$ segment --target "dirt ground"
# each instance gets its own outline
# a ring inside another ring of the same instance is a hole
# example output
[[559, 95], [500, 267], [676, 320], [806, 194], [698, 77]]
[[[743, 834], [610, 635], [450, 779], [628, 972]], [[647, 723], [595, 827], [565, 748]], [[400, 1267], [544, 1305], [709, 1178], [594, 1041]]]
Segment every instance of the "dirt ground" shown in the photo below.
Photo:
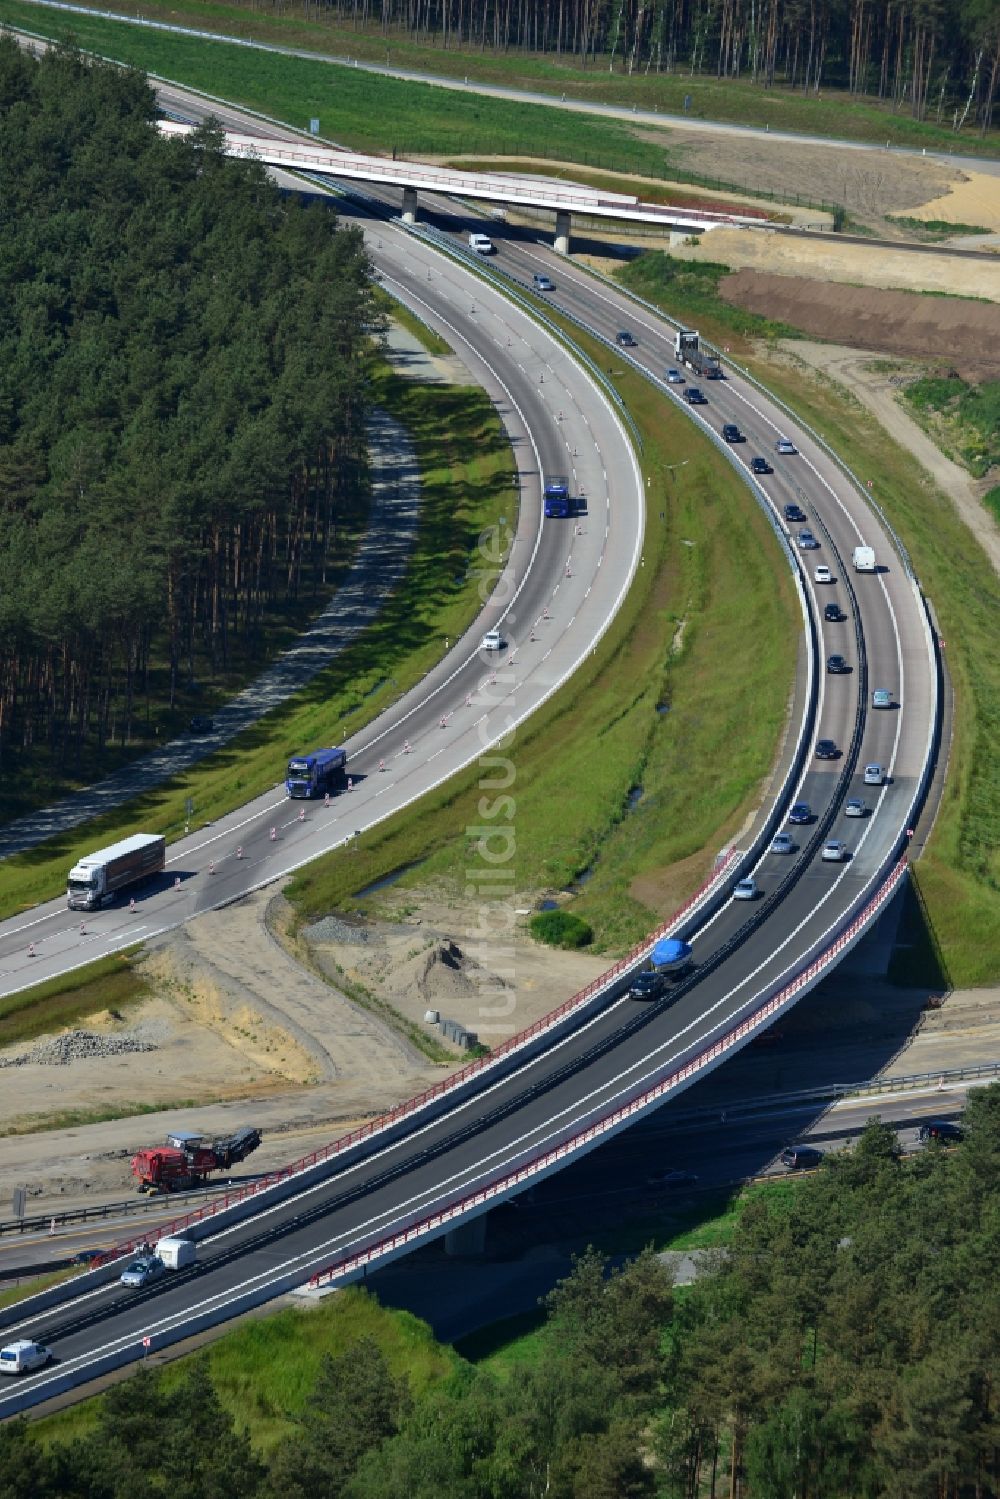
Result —
[[[794, 205], [797, 196], [808, 200], [842, 204], [854, 219], [885, 233], [885, 214], [911, 214], [932, 199], [941, 200], [967, 180], [965, 172], [936, 160], [870, 152], [748, 135], [720, 135], [671, 128], [669, 135], [670, 159], [688, 171], [730, 182], [748, 192], [768, 192]], [[965, 218], [962, 222], [986, 223], [982, 218]], [[646, 138], [654, 141], [662, 138], [652, 131]], [[949, 217], [945, 212], [927, 217]]]
[[815, 336], [865, 350], [899, 354], [959, 373], [968, 382], [1000, 377], [1000, 264], [991, 269], [996, 284], [997, 306], [968, 299], [921, 296], [910, 291], [847, 286], [744, 268], [720, 281], [720, 292], [727, 301]]
[[[496, 1045], [576, 992], [607, 966], [603, 959], [539, 947], [519, 925], [487, 939], [478, 929], [479, 910], [431, 896], [406, 920], [363, 925], [326, 918], [303, 949], [286, 949], [289, 907], [272, 889], [197, 919], [154, 945], [144, 964], [153, 997], [120, 1018], [101, 1013], [78, 1023], [87, 1034], [147, 1045], [152, 1049], [118, 1055], [89, 1055], [61, 1064], [4, 1065], [0, 1104], [0, 1202], [25, 1185], [36, 1212], [130, 1194], [129, 1156], [175, 1127], [220, 1134], [250, 1122], [264, 1130], [265, 1143], [247, 1164], [251, 1174], [279, 1166], [422, 1090], [468, 1059], [462, 1047], [449, 1047], [453, 1061], [432, 1063], [384, 1022], [336, 989], [337, 967], [419, 1026], [430, 1008]], [[162, 1106], [160, 1112], [53, 1129], [65, 1110], [126, 1112], [137, 1103]], [[0, 1065], [32, 1049], [23, 1043], [0, 1052]], [[331, 973], [333, 984], [312, 972], [312, 962]], [[427, 1024], [426, 1033], [445, 1045], [438, 1026]]]
[[1000, 526], [980, 498], [1000, 477], [995, 471], [982, 480], [974, 479], [966, 470], [942, 453], [899, 402], [899, 381], [921, 374], [927, 366], [902, 362], [891, 372], [884, 369], [885, 360], [875, 353], [837, 345], [796, 339], [781, 341], [779, 347], [787, 361], [831, 377], [860, 401], [899, 444], [910, 451], [944, 493], [949, 496], [967, 525], [975, 531], [995, 570], [1000, 574]]

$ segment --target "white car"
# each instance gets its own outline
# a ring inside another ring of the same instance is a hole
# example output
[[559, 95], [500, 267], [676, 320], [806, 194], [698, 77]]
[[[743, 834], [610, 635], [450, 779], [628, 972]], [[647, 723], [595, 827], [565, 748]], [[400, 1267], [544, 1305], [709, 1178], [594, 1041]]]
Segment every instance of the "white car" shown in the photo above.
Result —
[[884, 774], [883, 767], [877, 763], [871, 763], [864, 766], [863, 781], [865, 785], [879, 786], [883, 784]]
[[874, 709], [879, 709], [890, 708], [892, 705], [892, 695], [890, 690], [881, 688], [875, 688], [872, 694], [872, 705]]
[[493, 628], [486, 633], [482, 640], [482, 649], [489, 651], [500, 651], [505, 646], [499, 628]]
[[681, 372], [675, 368], [667, 368], [665, 376], [666, 382], [672, 384], [681, 384], [685, 383], [685, 378]]
[[860, 798], [851, 798], [845, 804], [844, 811], [845, 817], [856, 818], [862, 818], [866, 816], [867, 810], [864, 800]]
[[794, 455], [798, 452], [795, 446], [786, 436], [779, 436], [775, 444], [776, 452], [783, 455]]
[[817, 584], [828, 584], [834, 581], [830, 567], [826, 565], [818, 565], [814, 571], [814, 579]]
[[848, 856], [847, 844], [841, 839], [829, 839], [824, 845], [821, 856], [823, 861], [834, 862], [843, 862]]
[[50, 1350], [39, 1344], [25, 1340], [19, 1340], [0, 1348], [0, 1373], [15, 1375], [29, 1372], [46, 1366], [53, 1359]]
[[755, 900], [759, 893], [759, 888], [752, 877], [748, 877], [737, 882], [733, 890], [733, 900]]

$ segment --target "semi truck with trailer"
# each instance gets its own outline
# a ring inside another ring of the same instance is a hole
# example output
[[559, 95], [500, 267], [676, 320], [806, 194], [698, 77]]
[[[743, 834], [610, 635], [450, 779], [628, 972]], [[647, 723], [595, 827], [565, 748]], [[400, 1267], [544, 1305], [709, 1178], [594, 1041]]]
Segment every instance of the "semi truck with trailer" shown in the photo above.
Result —
[[704, 353], [700, 348], [698, 331], [682, 329], [676, 332], [674, 342], [676, 359], [682, 364], [686, 365], [704, 380], [720, 379], [724, 378], [724, 371], [718, 358]]
[[69, 871], [67, 897], [69, 909], [95, 911], [122, 890], [146, 880], [164, 870], [166, 845], [164, 836], [136, 834], [80, 859]]
[[346, 781], [347, 756], [342, 748], [321, 748], [306, 754], [293, 755], [288, 762], [285, 785], [289, 798], [313, 798], [325, 795], [341, 789]]
[[213, 1140], [201, 1135], [184, 1132], [167, 1136], [166, 1145], [142, 1149], [133, 1156], [130, 1164], [132, 1173], [139, 1183], [138, 1191], [149, 1193], [183, 1190], [201, 1185], [212, 1172], [228, 1169], [245, 1159], [260, 1145], [262, 1137], [258, 1128], [245, 1127], [230, 1135]]

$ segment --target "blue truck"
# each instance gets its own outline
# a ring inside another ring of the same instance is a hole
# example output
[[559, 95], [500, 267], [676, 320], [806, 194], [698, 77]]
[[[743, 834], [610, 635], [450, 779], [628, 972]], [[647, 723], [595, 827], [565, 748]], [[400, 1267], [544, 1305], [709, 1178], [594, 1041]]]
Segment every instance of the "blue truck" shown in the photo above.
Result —
[[546, 518], [565, 518], [574, 513], [569, 487], [569, 478], [564, 475], [552, 475], [546, 481], [544, 487], [544, 514]]
[[292, 756], [288, 763], [285, 785], [289, 798], [312, 798], [325, 795], [342, 788], [346, 780], [347, 755], [342, 748], [321, 748], [307, 754]]

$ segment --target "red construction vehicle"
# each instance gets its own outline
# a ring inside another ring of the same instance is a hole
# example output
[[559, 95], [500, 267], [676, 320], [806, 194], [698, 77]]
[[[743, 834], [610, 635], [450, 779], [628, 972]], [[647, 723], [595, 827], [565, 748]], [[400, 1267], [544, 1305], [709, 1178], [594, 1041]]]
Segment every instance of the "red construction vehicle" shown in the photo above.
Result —
[[209, 1141], [205, 1136], [184, 1132], [168, 1135], [166, 1145], [139, 1150], [131, 1161], [131, 1172], [138, 1179], [140, 1192], [165, 1192], [188, 1189], [203, 1184], [211, 1172], [226, 1169], [243, 1160], [260, 1145], [261, 1131], [247, 1126], [232, 1135]]

